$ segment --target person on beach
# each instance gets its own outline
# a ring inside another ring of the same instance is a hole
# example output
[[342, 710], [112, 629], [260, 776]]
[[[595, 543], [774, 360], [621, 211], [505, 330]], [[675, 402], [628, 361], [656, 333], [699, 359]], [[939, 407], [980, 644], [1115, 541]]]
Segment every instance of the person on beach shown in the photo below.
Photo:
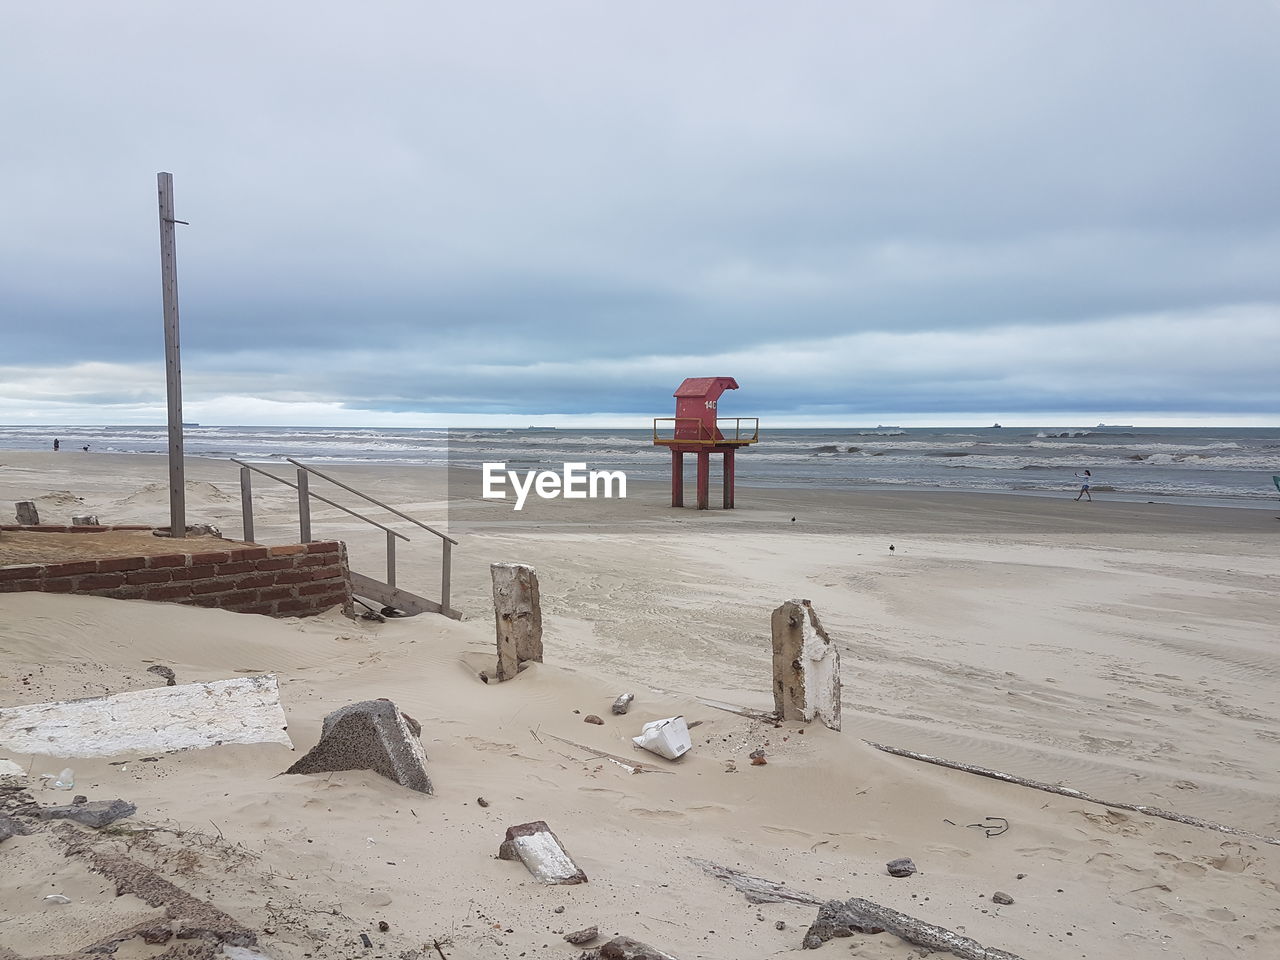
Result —
[[54, 452], [58, 452], [60, 447], [60, 439], [54, 439], [53, 444], [53, 448]]
[[1078, 502], [1083, 496], [1089, 502], [1091, 502], [1090, 486], [1092, 481], [1090, 470], [1086, 469], [1083, 474], [1075, 474], [1076, 477], [1082, 481], [1080, 491], [1075, 500]]

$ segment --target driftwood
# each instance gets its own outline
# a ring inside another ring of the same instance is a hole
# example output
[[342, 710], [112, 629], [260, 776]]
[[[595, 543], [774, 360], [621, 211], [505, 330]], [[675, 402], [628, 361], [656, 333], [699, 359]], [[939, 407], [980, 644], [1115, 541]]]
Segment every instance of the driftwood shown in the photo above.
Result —
[[775, 725], [780, 724], [780, 718], [775, 712], [763, 711], [734, 705], [702, 697], [694, 697], [697, 701], [707, 706], [745, 718]]
[[663, 769], [657, 766], [632, 759], [623, 758], [544, 732], [542, 735], [588, 753], [597, 758], [610, 761], [627, 768], [633, 772], [674, 774], [675, 771]]
[[[1198, 817], [1178, 813], [1154, 806], [1103, 799], [1076, 789], [1020, 777], [972, 764], [951, 760], [887, 745], [868, 740], [863, 741], [870, 746], [883, 752], [968, 773], [1096, 804], [1110, 808], [1129, 811], [1248, 839], [1270, 845], [1280, 846], [1280, 838], [1265, 835]], [[777, 715], [702, 698], [695, 698], [705, 705], [743, 717], [764, 722], [778, 723]]]
[[713, 877], [727, 883], [743, 893], [749, 903], [755, 904], [779, 902], [790, 902], [806, 905], [819, 906], [826, 902], [823, 898], [801, 891], [793, 890], [777, 882], [749, 875], [735, 869], [716, 864], [710, 861], [689, 857], [689, 861]]
[[946, 951], [964, 960], [1022, 960], [1018, 955], [995, 948], [986, 947], [969, 937], [917, 919], [892, 909], [861, 898], [853, 898], [846, 901], [830, 901], [820, 907], [818, 917], [808, 930], [803, 942], [803, 948], [813, 949], [837, 935], [841, 928], [871, 932], [885, 931], [909, 943], [937, 951]]
[[863, 741], [878, 750], [895, 755], [1013, 784], [1085, 801], [1110, 808], [1131, 811], [1145, 815], [1241, 837], [1268, 844], [1280, 846], [1280, 838], [1271, 837], [1197, 817], [1180, 814], [1153, 806], [1102, 799], [1079, 790], [1045, 782], [1018, 777], [972, 764], [951, 760], [868, 741]]
[[790, 889], [777, 882], [754, 876], [701, 859], [689, 858], [691, 862], [712, 876], [729, 884], [744, 894], [749, 903], [789, 902], [820, 907], [818, 919], [810, 929], [814, 941], [806, 934], [805, 947], [816, 946], [831, 936], [822, 936], [825, 931], [840, 926], [884, 930], [907, 942], [935, 950], [946, 950], [965, 960], [1022, 960], [1017, 955], [1000, 950], [985, 947], [972, 939], [935, 925], [927, 923], [867, 900], [856, 898], [846, 901], [825, 901], [809, 893]]

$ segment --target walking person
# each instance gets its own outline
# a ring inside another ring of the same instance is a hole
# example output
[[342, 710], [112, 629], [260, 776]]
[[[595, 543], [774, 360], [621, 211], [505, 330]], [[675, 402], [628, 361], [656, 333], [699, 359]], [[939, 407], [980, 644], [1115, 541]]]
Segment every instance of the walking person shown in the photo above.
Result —
[[60, 448], [60, 439], [53, 439], [53, 448], [54, 452], [58, 452]]
[[1080, 492], [1075, 499], [1078, 503], [1083, 496], [1089, 502], [1091, 502], [1090, 486], [1092, 482], [1091, 471], [1086, 469], [1083, 474], [1075, 474], [1076, 477], [1081, 480]]

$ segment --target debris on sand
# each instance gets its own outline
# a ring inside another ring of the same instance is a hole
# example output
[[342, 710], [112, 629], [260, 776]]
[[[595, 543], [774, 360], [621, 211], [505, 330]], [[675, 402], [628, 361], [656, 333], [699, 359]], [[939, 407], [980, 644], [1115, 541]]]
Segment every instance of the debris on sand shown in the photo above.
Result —
[[792, 599], [774, 609], [771, 620], [773, 688], [776, 715], [781, 719], [811, 722], [816, 718], [831, 730], [840, 730], [841, 681], [839, 652], [818, 618], [809, 600]]
[[572, 859], [545, 821], [533, 821], [508, 828], [505, 839], [499, 849], [498, 858], [505, 860], [521, 860], [535, 878], [546, 884], [577, 884], [587, 882], [587, 877]]
[[232, 743], [280, 743], [292, 748], [275, 675], [266, 675], [138, 690], [107, 696], [0, 708], [0, 746], [18, 753], [82, 757], [112, 756], [125, 753], [198, 749]]
[[502, 681], [513, 679], [518, 673], [522, 664], [528, 662], [543, 662], [542, 625], [539, 586], [536, 571], [530, 565], [515, 563], [492, 563], [491, 571], [497, 640], [497, 680]]
[[176, 676], [173, 670], [167, 666], [159, 664], [147, 667], [147, 672], [154, 674], [166, 680], [166, 686], [176, 686]]
[[599, 934], [598, 927], [594, 926], [571, 932], [564, 935], [564, 940], [571, 944], [578, 945], [584, 945], [598, 938]]
[[120, 819], [131, 816], [136, 812], [136, 805], [120, 799], [108, 801], [97, 801], [58, 806], [43, 806], [38, 812], [38, 817], [43, 820], [62, 819], [70, 820], [94, 828], [102, 828]]
[[350, 704], [331, 713], [325, 718], [320, 740], [312, 750], [286, 770], [285, 774], [309, 774], [351, 770], [370, 770], [409, 789], [428, 794], [432, 793], [432, 785], [426, 769], [427, 758], [421, 744], [403, 715], [390, 700], [378, 699]]

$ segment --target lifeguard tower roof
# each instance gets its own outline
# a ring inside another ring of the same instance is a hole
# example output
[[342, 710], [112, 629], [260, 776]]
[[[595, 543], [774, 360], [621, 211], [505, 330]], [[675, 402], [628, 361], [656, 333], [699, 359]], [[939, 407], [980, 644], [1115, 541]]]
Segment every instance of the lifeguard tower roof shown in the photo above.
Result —
[[705, 377], [703, 378], [686, 378], [673, 394], [674, 398], [693, 398], [716, 399], [727, 389], [740, 389], [734, 377]]

